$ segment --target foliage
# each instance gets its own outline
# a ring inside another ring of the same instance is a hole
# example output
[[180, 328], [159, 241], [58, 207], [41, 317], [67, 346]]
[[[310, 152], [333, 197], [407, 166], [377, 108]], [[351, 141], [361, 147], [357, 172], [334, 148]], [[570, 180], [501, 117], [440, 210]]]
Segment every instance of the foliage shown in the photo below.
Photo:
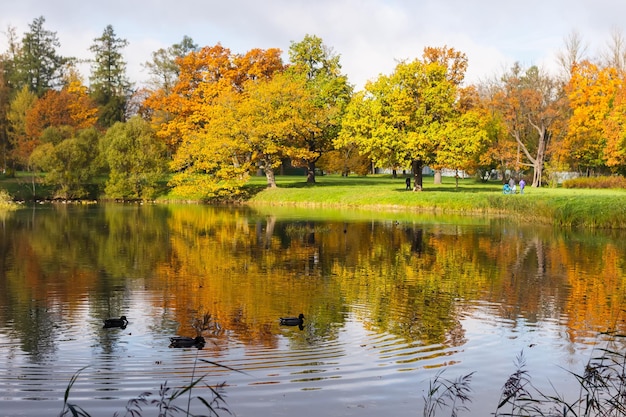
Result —
[[619, 119], [615, 119], [618, 114], [612, 111], [615, 104], [617, 92], [622, 88], [623, 81], [615, 68], [600, 68], [587, 60], [574, 66], [572, 70], [572, 75], [566, 89], [572, 113], [569, 119], [567, 132], [560, 150], [575, 170], [597, 170], [606, 165], [607, 135], [607, 131], [609, 115], [613, 114], [612, 121], [618, 125], [623, 124], [623, 113]]
[[306, 85], [311, 98], [309, 103], [312, 107], [309, 122], [312, 128], [300, 130], [297, 137], [300, 148], [304, 151], [297, 157], [292, 157], [294, 164], [303, 166], [307, 168], [307, 183], [315, 183], [315, 173], [316, 163], [323, 154], [333, 149], [333, 142], [337, 137], [341, 128], [341, 120], [353, 90], [349, 84], [346, 76], [341, 74], [340, 56], [336, 54], [317, 36], [307, 35], [299, 42], [292, 42], [289, 51], [290, 60], [292, 64], [291, 71], [304, 75], [307, 81]]
[[[288, 123], [297, 123], [280, 112], [293, 110], [288, 106], [297, 104], [285, 90], [276, 93], [269, 81], [273, 74], [283, 69], [279, 49], [252, 50], [243, 55], [235, 55], [220, 45], [192, 52], [177, 61], [180, 67], [178, 81], [169, 95], [163, 90], [154, 93], [149, 102], [153, 106], [158, 136], [164, 139], [173, 153], [171, 167], [174, 172], [170, 184], [179, 195], [204, 199], [236, 197], [245, 183], [254, 164], [261, 161], [268, 167], [275, 165], [277, 160], [284, 156], [284, 147], [281, 141], [289, 141]], [[278, 122], [272, 125], [269, 120]]]
[[56, 53], [60, 45], [56, 32], [51, 31], [44, 28], [45, 18], [42, 16], [34, 19], [29, 25], [29, 31], [24, 34], [15, 58], [15, 72], [11, 81], [17, 91], [25, 86], [32, 92], [39, 97], [49, 90], [58, 86], [61, 80], [63, 67], [67, 60]]
[[99, 124], [104, 128], [111, 127], [115, 122], [125, 121], [125, 110], [126, 102], [130, 92], [131, 84], [126, 75], [126, 63], [123, 58], [122, 51], [128, 44], [127, 40], [117, 36], [111, 24], [107, 26], [100, 37], [95, 39], [89, 50], [95, 54], [90, 74], [91, 96], [99, 107]]
[[555, 142], [562, 133], [563, 120], [566, 115], [565, 98], [560, 84], [557, 79], [543, 72], [537, 66], [532, 66], [524, 70], [517, 62], [503, 77], [493, 96], [492, 105], [495, 111], [500, 113], [508, 134], [514, 139], [517, 146], [517, 159], [514, 168], [517, 172], [521, 166], [532, 167], [533, 173], [532, 187], [538, 187], [542, 185], [544, 164], [555, 148]]
[[242, 140], [242, 148], [249, 156], [250, 165], [260, 165], [265, 172], [269, 187], [276, 187], [274, 172], [287, 158], [302, 159], [313, 156], [313, 152], [307, 151], [302, 145], [301, 137], [305, 134], [310, 134], [318, 130], [314, 122], [320, 113], [306, 84], [306, 79], [300, 74], [289, 72], [275, 74], [271, 79], [250, 80], [244, 83], [244, 93], [234, 109], [236, 116], [230, 125], [238, 132], [230, 135]]
[[11, 145], [11, 156], [16, 165], [19, 167], [27, 168], [30, 155], [35, 148], [39, 143], [39, 138], [27, 135], [27, 115], [36, 102], [37, 98], [35, 94], [30, 91], [25, 85], [15, 96], [11, 102], [7, 115], [7, 119], [11, 127], [8, 138]]
[[109, 169], [109, 177], [106, 183], [105, 192], [108, 197], [120, 199], [153, 199], [159, 191], [159, 183], [163, 178], [166, 171], [165, 156], [165, 145], [157, 139], [149, 123], [137, 116], [124, 123], [119, 122], [112, 126], [102, 138], [100, 142], [100, 151]]
[[371, 160], [365, 156], [360, 154], [356, 144], [349, 144], [338, 149], [330, 151], [323, 155], [319, 160], [318, 167], [329, 173], [339, 173], [343, 176], [347, 176], [352, 173], [359, 175], [366, 175], [371, 172]]
[[600, 176], [598, 177], [580, 177], [563, 181], [562, 186], [565, 188], [585, 188], [606, 189], [610, 189], [614, 188], [619, 189], [626, 189], [626, 178], [622, 176]]
[[54, 186], [54, 198], [73, 199], [85, 197], [88, 193], [86, 187], [95, 174], [94, 157], [94, 149], [97, 149], [98, 137], [97, 131], [93, 128], [80, 131], [69, 137], [62, 139], [57, 143], [47, 142], [37, 147], [30, 156], [31, 165], [44, 171], [45, 175], [43, 183]]
[[54, 90], [49, 90], [40, 98], [34, 102], [33, 106], [29, 110], [26, 116], [26, 134], [32, 138], [38, 138], [46, 128], [51, 127], [69, 126], [76, 130], [84, 129], [94, 127], [96, 123], [98, 109], [87, 94], [87, 88], [81, 84], [80, 80], [76, 79], [70, 81], [68, 85], [64, 86], [60, 91]]
[[4, 210], [12, 208], [16, 207], [12, 197], [7, 190], [1, 189], [0, 190], [0, 209], [4, 209]]
[[359, 146], [362, 154], [369, 155], [377, 166], [412, 167], [418, 190], [422, 187], [421, 171], [423, 165], [452, 164], [454, 168], [464, 167], [483, 148], [482, 144], [486, 137], [481, 121], [476, 117], [480, 113], [473, 113], [463, 116], [457, 101], [458, 97], [457, 84], [461, 81], [466, 62], [465, 56], [451, 49], [426, 48], [424, 60], [399, 63], [390, 76], [381, 75], [376, 81], [367, 83], [364, 90], [354, 96], [347, 109], [339, 139], [334, 146], [344, 146], [353, 142]]

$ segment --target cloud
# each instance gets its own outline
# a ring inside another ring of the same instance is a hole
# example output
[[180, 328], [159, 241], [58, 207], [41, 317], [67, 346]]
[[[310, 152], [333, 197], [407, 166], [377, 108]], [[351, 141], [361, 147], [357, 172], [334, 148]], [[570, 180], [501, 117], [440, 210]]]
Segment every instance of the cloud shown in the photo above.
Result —
[[[234, 52], [245, 53], [248, 49], [278, 47], [286, 53], [292, 41], [298, 42], [307, 34], [317, 35], [340, 56], [342, 65], [351, 82], [359, 88], [368, 80], [392, 71], [398, 60], [419, 58], [425, 46], [449, 46], [467, 54], [470, 61], [466, 81], [472, 82], [491, 77], [518, 61], [524, 65], [555, 66], [555, 55], [563, 46], [565, 37], [574, 30], [578, 31], [595, 55], [609, 43], [611, 30], [624, 30], [623, 17], [626, 13], [626, 3], [612, 0], [527, 0], [523, 2], [504, 2], [500, 0], [331, 0], [269, 0], [262, 2], [247, 0], [216, 1], [212, 0], [111, 0], [104, 2], [77, 0], [23, 0], [4, 3], [0, 21], [0, 29], [13, 25], [22, 34], [35, 17], [46, 17], [46, 28], [57, 32], [62, 45], [60, 51], [63, 55], [90, 58], [89, 47], [109, 23], [113, 26], [118, 36], [127, 39], [130, 43], [125, 52], [129, 77], [138, 83], [148, 78], [141, 65], [149, 60], [152, 52], [178, 42], [186, 35], [202, 46], [220, 43]], [[0, 38], [0, 50], [5, 50], [6, 40]]]

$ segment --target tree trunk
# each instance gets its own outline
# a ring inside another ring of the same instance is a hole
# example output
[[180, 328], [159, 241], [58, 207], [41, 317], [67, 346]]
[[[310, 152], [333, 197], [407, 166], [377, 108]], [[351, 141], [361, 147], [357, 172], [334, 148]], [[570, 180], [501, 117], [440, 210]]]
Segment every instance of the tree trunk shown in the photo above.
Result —
[[315, 161], [309, 161], [307, 167], [307, 183], [310, 184], [314, 184], [316, 183], [315, 174], [315, 168], [316, 164]]
[[419, 160], [413, 160], [412, 163], [412, 167], [414, 178], [414, 191], [422, 191], [423, 181], [422, 169], [423, 167], [423, 161]]
[[270, 188], [276, 188], [277, 186], [276, 187], [275, 175], [274, 170], [269, 163], [265, 162], [265, 174], [267, 181], [267, 187]]
[[442, 184], [442, 174], [440, 169], [438, 169], [434, 171], [434, 184]]

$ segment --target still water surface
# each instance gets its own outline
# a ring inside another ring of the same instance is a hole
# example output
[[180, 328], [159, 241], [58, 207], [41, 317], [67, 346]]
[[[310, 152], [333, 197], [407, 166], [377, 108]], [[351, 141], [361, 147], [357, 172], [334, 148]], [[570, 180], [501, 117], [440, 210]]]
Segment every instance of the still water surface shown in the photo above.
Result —
[[[420, 416], [428, 384], [439, 371], [450, 380], [474, 371], [469, 415], [488, 415], [495, 410], [502, 385], [515, 369], [514, 360], [522, 352], [534, 384], [551, 395], [553, 385], [566, 395], [579, 391], [568, 369], [579, 373], [596, 348], [609, 346], [601, 331], [624, 332], [626, 235], [618, 233], [560, 231], [532, 226], [517, 226], [498, 219], [437, 217], [420, 215], [290, 209], [223, 208], [202, 206], [95, 205], [91, 206], [38, 206], [2, 216], [0, 232], [0, 416], [56, 415], [61, 411], [65, 390], [74, 374], [81, 370], [68, 399], [94, 416], [123, 415], [127, 401], [149, 391], [155, 399], [163, 382], [174, 390], [202, 374], [210, 385], [226, 382], [225, 393], [229, 409], [237, 416]], [[211, 314], [203, 333], [208, 343], [201, 350], [169, 348], [170, 335], [194, 336], [206, 314]], [[124, 329], [103, 329], [102, 319], [127, 315], [130, 324]], [[279, 326], [279, 316], [305, 314], [303, 328]], [[210, 399], [210, 389], [201, 386], [192, 393]], [[154, 407], [146, 404], [143, 415], [157, 415]], [[201, 359], [242, 371], [218, 367]], [[193, 410], [204, 411], [196, 401]]]

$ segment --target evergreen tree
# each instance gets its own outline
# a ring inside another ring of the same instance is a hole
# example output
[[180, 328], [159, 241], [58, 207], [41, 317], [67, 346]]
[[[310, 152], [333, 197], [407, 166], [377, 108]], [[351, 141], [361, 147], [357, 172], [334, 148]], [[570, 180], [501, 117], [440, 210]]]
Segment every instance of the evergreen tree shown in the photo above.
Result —
[[127, 40], [117, 37], [112, 26], [108, 24], [101, 37], [94, 39], [94, 44], [89, 48], [95, 55], [91, 70], [90, 80], [92, 97], [96, 103], [100, 107], [99, 124], [106, 128], [117, 122], [125, 120], [125, 108], [131, 93], [131, 84], [126, 75], [126, 63], [121, 52], [128, 44]]
[[30, 31], [25, 33], [16, 55], [11, 81], [17, 91], [25, 85], [40, 98], [49, 89], [59, 86], [62, 78], [62, 68], [68, 60], [57, 54], [56, 50], [60, 45], [56, 32], [46, 30], [43, 26], [45, 22], [44, 16], [35, 19], [29, 26]]

